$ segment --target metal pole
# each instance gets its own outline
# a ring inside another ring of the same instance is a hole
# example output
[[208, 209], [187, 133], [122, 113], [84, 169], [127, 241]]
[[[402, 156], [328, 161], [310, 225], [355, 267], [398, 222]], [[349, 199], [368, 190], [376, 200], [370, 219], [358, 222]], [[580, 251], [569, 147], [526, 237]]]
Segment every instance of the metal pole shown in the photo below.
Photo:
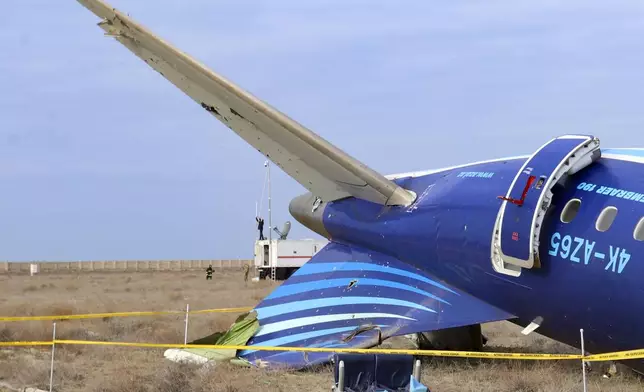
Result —
[[269, 258], [271, 265], [271, 279], [275, 281], [275, 267], [272, 253], [272, 223], [271, 200], [271, 194], [270, 171], [270, 162], [268, 161], [265, 163], [267, 164], [268, 192], [268, 212], [269, 224], [268, 231], [269, 237]]
[[[582, 364], [583, 384], [583, 392], [587, 392], [587, 388], [586, 369], [586, 363], [584, 359], [582, 358]], [[581, 353], [582, 357], [586, 356], [585, 355], [584, 336], [583, 332], [585, 331], [582, 329], [580, 329], [581, 343]]]
[[339, 363], [338, 370], [338, 392], [344, 392], [345, 386], [345, 366], [344, 361], [340, 361]]
[[53, 388], [53, 381], [54, 361], [55, 346], [56, 334], [56, 324], [54, 321], [53, 326], [53, 330], [52, 347], [51, 358], [50, 375], [49, 392], [52, 392]]
[[417, 359], [415, 362], [415, 365], [413, 371], [414, 378], [419, 382], [421, 382], [421, 361]]
[[189, 313], [189, 304], [187, 304], [186, 307], [185, 321], [184, 340], [184, 345], [187, 344], [188, 329]]

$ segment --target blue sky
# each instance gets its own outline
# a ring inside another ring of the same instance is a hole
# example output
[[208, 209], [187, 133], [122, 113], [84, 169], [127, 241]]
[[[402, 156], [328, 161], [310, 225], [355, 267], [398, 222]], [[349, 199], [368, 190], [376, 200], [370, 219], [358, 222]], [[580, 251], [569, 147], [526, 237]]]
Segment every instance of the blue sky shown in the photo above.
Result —
[[[552, 136], [568, 133], [590, 133], [600, 137], [605, 147], [644, 147], [644, 3], [632, 1], [378, 1], [307, 0], [301, 1], [112, 0], [111, 4], [124, 11], [163, 37], [383, 174], [446, 166], [470, 161], [532, 152]], [[0, 215], [0, 260], [34, 260], [224, 258], [251, 257], [255, 234], [254, 217], [264, 178], [263, 157], [119, 44], [103, 36], [96, 17], [74, 1], [21, 0], [0, 13]], [[280, 225], [289, 218], [288, 201], [305, 190], [278, 169], [273, 170], [273, 221]], [[293, 238], [314, 237], [309, 231], [293, 221]]]

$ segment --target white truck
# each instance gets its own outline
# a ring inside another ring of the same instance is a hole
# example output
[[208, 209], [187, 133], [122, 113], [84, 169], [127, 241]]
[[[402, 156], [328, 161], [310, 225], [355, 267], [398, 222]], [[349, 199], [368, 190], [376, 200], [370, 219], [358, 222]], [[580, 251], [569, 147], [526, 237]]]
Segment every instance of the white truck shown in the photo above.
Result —
[[258, 273], [259, 279], [271, 279], [271, 267], [275, 267], [276, 280], [283, 280], [287, 279], [299, 268], [328, 243], [328, 240], [324, 239], [319, 240], [313, 239], [292, 240], [290, 239], [275, 239], [271, 240], [258, 240], [255, 242], [254, 259], [254, 263]]

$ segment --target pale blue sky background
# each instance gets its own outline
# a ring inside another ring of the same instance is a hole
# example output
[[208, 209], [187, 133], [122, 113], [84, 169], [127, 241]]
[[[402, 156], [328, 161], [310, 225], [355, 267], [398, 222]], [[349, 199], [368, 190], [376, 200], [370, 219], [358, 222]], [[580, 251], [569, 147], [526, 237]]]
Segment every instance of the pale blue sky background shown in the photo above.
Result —
[[[637, 1], [416, 1], [280, 0], [274, 1], [165, 0], [112, 0], [111, 4], [126, 12], [161, 36], [384, 174], [452, 165], [470, 161], [532, 152], [548, 139], [563, 133], [593, 133], [610, 147], [644, 146], [644, 3]], [[260, 198], [264, 176], [263, 157], [119, 44], [103, 36], [96, 17], [73, 0], [19, 0], [4, 6], [0, 21], [0, 260], [49, 260], [170, 258], [231, 258], [252, 256], [255, 202]], [[273, 171], [273, 218], [279, 225], [289, 218], [288, 201], [305, 190], [275, 167]], [[291, 236], [297, 238], [313, 236], [295, 221]]]

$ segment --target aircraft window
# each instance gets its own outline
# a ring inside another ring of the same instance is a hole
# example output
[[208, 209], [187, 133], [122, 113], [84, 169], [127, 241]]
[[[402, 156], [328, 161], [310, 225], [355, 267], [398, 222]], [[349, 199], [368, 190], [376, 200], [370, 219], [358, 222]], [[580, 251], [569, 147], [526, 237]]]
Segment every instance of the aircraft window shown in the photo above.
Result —
[[581, 203], [580, 199], [572, 199], [567, 203], [561, 213], [560, 220], [564, 223], [570, 223], [576, 216], [579, 210]]
[[604, 232], [608, 230], [612, 224], [617, 214], [617, 208], [610, 206], [612, 207], [607, 207], [603, 209], [598, 218], [596, 224], [596, 229], [601, 232]]
[[644, 241], [644, 218], [641, 218], [636, 226], [635, 230], [634, 231], [634, 239], [640, 241]]

